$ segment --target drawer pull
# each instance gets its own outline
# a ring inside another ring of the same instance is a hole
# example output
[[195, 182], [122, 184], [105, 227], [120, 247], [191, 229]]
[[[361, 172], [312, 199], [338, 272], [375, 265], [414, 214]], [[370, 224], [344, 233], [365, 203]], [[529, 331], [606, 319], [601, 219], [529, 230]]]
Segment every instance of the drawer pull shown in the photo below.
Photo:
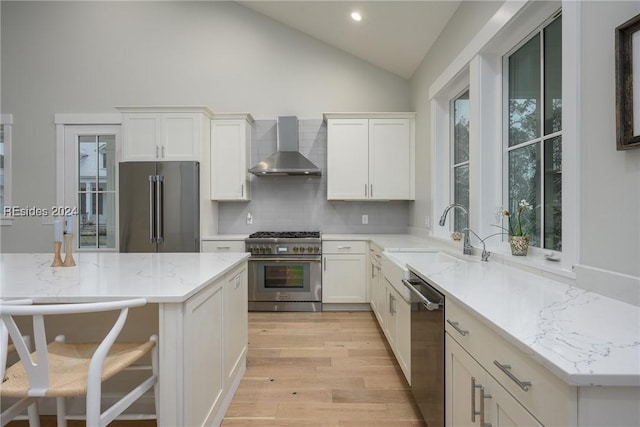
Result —
[[496, 360], [494, 360], [494, 365], [495, 365], [512, 380], [523, 390], [527, 392], [532, 385], [531, 381], [522, 381], [515, 376], [510, 370], [512, 365], [505, 364], [501, 364]]
[[216, 249], [221, 250], [225, 249], [226, 250], [230, 249], [230, 246], [217, 246]]
[[469, 331], [461, 329], [459, 326], [459, 322], [453, 322], [449, 320], [447, 320], [447, 324], [448, 323], [459, 333], [463, 336], [466, 336], [469, 332]]
[[339, 251], [341, 249], [351, 249], [351, 246], [338, 246]]

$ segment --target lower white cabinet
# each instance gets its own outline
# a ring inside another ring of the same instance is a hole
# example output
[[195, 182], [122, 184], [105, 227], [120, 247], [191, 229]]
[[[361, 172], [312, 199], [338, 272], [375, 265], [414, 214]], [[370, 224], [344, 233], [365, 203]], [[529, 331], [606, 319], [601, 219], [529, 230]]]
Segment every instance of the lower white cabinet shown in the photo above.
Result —
[[247, 278], [247, 262], [240, 265], [186, 301], [184, 305], [183, 344], [184, 370], [179, 376], [184, 384], [184, 394], [182, 420], [179, 425], [198, 426], [219, 425], [226, 409], [246, 367], [246, 355], [248, 343]]
[[225, 376], [223, 372], [224, 326], [223, 322], [224, 280], [221, 280], [188, 300], [185, 307], [185, 321], [184, 325], [185, 341], [184, 355], [185, 361], [184, 381], [185, 383], [184, 414], [186, 425], [194, 426], [211, 425], [216, 411], [221, 404], [225, 385]]
[[381, 326], [392, 350], [408, 382], [410, 383], [410, 353], [411, 349], [410, 345], [410, 316], [411, 306], [397, 291], [385, 276], [380, 279], [383, 283], [384, 299], [382, 306], [384, 309], [382, 314], [383, 322]]
[[367, 244], [362, 241], [329, 241], [323, 243], [322, 303], [368, 303], [367, 281], [365, 273], [366, 265], [365, 249]]
[[384, 278], [382, 272], [380, 259], [381, 257], [380, 253], [381, 249], [371, 242], [370, 247], [370, 252], [369, 263], [370, 267], [369, 280], [370, 305], [381, 327], [384, 328], [384, 319], [383, 315], [385, 312], [385, 294], [386, 294]]
[[248, 306], [247, 267], [244, 265], [227, 274], [224, 292], [224, 312], [225, 338], [224, 345], [225, 353], [224, 362], [226, 378], [225, 383], [228, 388], [239, 372], [243, 369], [248, 347]]
[[512, 396], [475, 360], [450, 336], [446, 333], [446, 390], [447, 394], [445, 398], [446, 406], [446, 425], [451, 427], [466, 426], [475, 426], [482, 427], [490, 425], [494, 427], [519, 426], [543, 426], [540, 422]]
[[245, 252], [245, 242], [242, 240], [201, 240], [201, 252]]

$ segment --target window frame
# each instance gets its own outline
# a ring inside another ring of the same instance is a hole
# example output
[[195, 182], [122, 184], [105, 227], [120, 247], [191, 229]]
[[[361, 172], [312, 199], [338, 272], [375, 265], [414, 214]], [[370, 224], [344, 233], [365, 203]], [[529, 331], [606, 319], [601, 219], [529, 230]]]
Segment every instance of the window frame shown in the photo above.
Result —
[[[470, 227], [484, 238], [500, 231], [492, 224], [497, 224], [496, 209], [503, 201], [502, 172], [502, 128], [503, 124], [502, 81], [502, 57], [557, 12], [562, 9], [562, 97], [563, 101], [562, 124], [563, 131], [562, 152], [562, 253], [559, 262], [548, 261], [543, 257], [551, 251], [531, 247], [527, 257], [511, 257], [508, 242], [494, 236], [486, 240], [487, 249], [492, 252], [491, 260], [538, 272], [560, 280], [575, 280], [574, 266], [579, 261], [581, 216], [580, 208], [581, 202], [579, 171], [580, 148], [578, 142], [581, 135], [580, 118], [581, 68], [581, 39], [583, 31], [580, 19], [583, 5], [579, 2], [505, 2], [488, 22], [469, 42], [433, 82], [428, 88], [428, 99], [431, 104], [430, 120], [431, 154], [430, 160], [431, 178], [428, 212], [434, 220], [426, 219], [425, 224], [429, 236], [454, 250], [458, 248], [437, 221], [447, 203], [442, 200], [442, 174], [439, 169], [444, 161], [448, 166], [448, 157], [438, 147], [442, 138], [442, 110], [438, 100], [463, 73], [467, 74], [473, 94], [471, 101], [470, 160], [479, 166], [470, 172], [470, 205], [473, 212], [470, 218]], [[477, 241], [472, 239], [472, 244], [477, 247]]]
[[[471, 168], [470, 141], [467, 141], [467, 160], [462, 162], [456, 163], [455, 154], [455, 139], [456, 135], [455, 130], [455, 104], [466, 92], [470, 111], [470, 102], [471, 98], [470, 91], [470, 85], [468, 85], [450, 99], [449, 104], [449, 147], [450, 151], [449, 156], [449, 166], [450, 170], [449, 175], [450, 184], [449, 189], [449, 197], [450, 203], [456, 203], [456, 184], [455, 173], [457, 168], [468, 166], [467, 186], [469, 193], [469, 199], [471, 194], [470, 181], [469, 173]], [[449, 231], [455, 230], [462, 231], [461, 225], [457, 223], [455, 219], [460, 218], [460, 215], [464, 215], [461, 211], [457, 210], [450, 213], [454, 216], [451, 221]], [[465, 208], [470, 213], [470, 203]], [[470, 113], [469, 115], [469, 122], [471, 122]], [[470, 140], [470, 131], [469, 138]]]
[[[536, 253], [542, 251], [555, 257], [560, 257], [563, 252], [545, 247], [545, 205], [546, 201], [545, 192], [545, 142], [560, 137], [562, 145], [564, 141], [564, 121], [561, 130], [545, 134], [545, 50], [545, 29], [558, 19], [562, 19], [562, 9], [556, 11], [539, 25], [524, 38], [502, 56], [502, 121], [503, 125], [502, 134], [502, 207], [510, 210], [514, 207], [509, 205], [509, 155], [512, 151], [538, 144], [539, 148], [538, 169], [539, 176], [537, 185], [539, 190], [540, 198], [538, 202], [540, 219], [539, 225], [540, 237], [540, 246], [529, 245], [529, 249]], [[518, 143], [512, 146], [509, 145], [509, 58], [536, 36], [540, 37], [539, 47], [540, 59], [540, 80], [539, 85], [540, 103], [538, 128], [539, 132], [538, 136], [530, 140]], [[564, 232], [561, 238], [561, 245], [564, 240]], [[501, 240], [508, 241], [507, 235]], [[506, 221], [501, 225], [506, 226]], [[563, 102], [563, 112], [565, 107]], [[563, 161], [565, 156], [563, 152]]]
[[[3, 126], [4, 132], [4, 162], [3, 166], [4, 172], [4, 191], [3, 189], [4, 206], [12, 206], [12, 148], [13, 138], [12, 131], [14, 122], [13, 121], [13, 114], [0, 114], [0, 125]], [[14, 218], [10, 215], [4, 215], [4, 207], [0, 213], [0, 226], [11, 226]]]

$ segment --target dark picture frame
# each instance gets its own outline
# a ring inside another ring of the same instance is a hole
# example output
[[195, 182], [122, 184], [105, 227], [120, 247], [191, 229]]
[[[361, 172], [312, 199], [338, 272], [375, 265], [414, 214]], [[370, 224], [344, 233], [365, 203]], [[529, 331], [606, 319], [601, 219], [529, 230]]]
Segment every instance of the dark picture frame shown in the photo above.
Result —
[[[616, 131], [617, 135], [616, 142], [617, 150], [625, 150], [633, 148], [640, 148], [640, 111], [634, 111], [634, 97], [637, 105], [640, 99], [640, 66], [640, 46], [634, 46], [633, 39], [640, 40], [640, 14], [639, 14], [617, 27], [615, 31], [616, 65]], [[638, 69], [633, 68], [634, 61]], [[636, 86], [633, 85], [635, 75]]]

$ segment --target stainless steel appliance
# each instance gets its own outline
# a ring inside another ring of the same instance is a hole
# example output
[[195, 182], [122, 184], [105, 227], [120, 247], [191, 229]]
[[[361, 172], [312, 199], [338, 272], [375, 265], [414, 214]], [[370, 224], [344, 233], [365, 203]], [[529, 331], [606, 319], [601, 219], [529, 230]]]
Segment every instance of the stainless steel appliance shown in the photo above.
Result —
[[199, 252], [199, 162], [168, 162], [124, 162], [119, 164], [119, 244], [120, 252]]
[[411, 292], [411, 387], [412, 393], [425, 421], [428, 426], [445, 426], [445, 355], [444, 296], [413, 272], [410, 272], [410, 280], [403, 279], [403, 283]]
[[258, 232], [250, 235], [245, 241], [246, 250], [251, 253], [248, 275], [249, 287], [248, 291], [249, 297], [248, 307], [250, 311], [321, 311], [322, 307], [321, 303], [322, 299], [321, 288], [322, 277], [321, 260], [321, 237], [320, 232]]

